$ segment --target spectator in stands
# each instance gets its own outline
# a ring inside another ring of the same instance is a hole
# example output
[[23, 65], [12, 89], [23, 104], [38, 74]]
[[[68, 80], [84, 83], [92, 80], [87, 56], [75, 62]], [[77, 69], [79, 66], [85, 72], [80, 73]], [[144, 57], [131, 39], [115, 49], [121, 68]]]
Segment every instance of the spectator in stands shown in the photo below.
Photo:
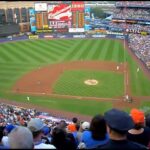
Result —
[[45, 125], [42, 130], [43, 132], [43, 134], [42, 139], [43, 143], [47, 144], [51, 144], [51, 136], [50, 131], [51, 133], [51, 128], [50, 128], [46, 125]]
[[4, 129], [4, 135], [2, 139], [2, 142], [4, 146], [9, 147], [8, 138], [8, 136], [14, 128], [15, 128], [17, 127], [12, 124], [10, 124], [6, 125], [6, 127]]
[[92, 118], [89, 130], [83, 132], [81, 140], [81, 142], [85, 144], [85, 148], [88, 149], [92, 149], [97, 147], [97, 146], [106, 144], [109, 140], [109, 137], [106, 130], [106, 124], [103, 116], [101, 115], [97, 115]]
[[[59, 128], [65, 131], [67, 135], [67, 138], [69, 138], [73, 144], [73, 145], [76, 145], [77, 148], [77, 145], [78, 144], [76, 140], [76, 137], [74, 135], [77, 132], [76, 130], [74, 132], [71, 132], [67, 130], [67, 124], [65, 120], [61, 120], [57, 126]], [[76, 129], [77, 129], [77, 125], [76, 125]], [[68, 132], [67, 132], [68, 131]]]
[[150, 128], [150, 113], [148, 113], [147, 115], [146, 113], [145, 119], [146, 117], [145, 122], [146, 120], [146, 126]]
[[126, 112], [116, 109], [112, 109], [106, 112], [105, 111], [104, 117], [106, 121], [107, 126], [107, 130], [109, 134], [110, 138], [109, 142], [105, 145], [104, 146], [100, 146], [96, 149], [126, 149], [124, 150], [131, 149], [148, 149], [145, 146], [131, 141], [127, 140], [127, 133], [129, 129], [133, 128], [134, 124], [132, 118]]
[[8, 135], [9, 143], [9, 147], [12, 149], [33, 149], [34, 147], [33, 140], [33, 136], [31, 132], [27, 127], [19, 126], [17, 128], [13, 129], [11, 133]]
[[42, 148], [46, 149], [44, 148], [51, 149], [55, 149], [55, 146], [51, 145], [52, 144], [47, 144], [43, 143], [42, 138], [44, 134], [43, 135], [43, 130], [42, 130], [44, 126], [43, 122], [39, 119], [38, 118], [35, 118], [31, 119], [28, 123], [28, 127], [31, 131], [33, 135], [34, 145], [34, 149], [44, 149]]
[[77, 131], [76, 126], [78, 122], [78, 118], [74, 117], [72, 119], [72, 123], [71, 123], [67, 126], [67, 130], [70, 132], [73, 132]]
[[61, 120], [58, 125], [58, 127], [65, 130], [66, 132], [67, 124], [65, 120]]
[[86, 121], [84, 123], [83, 121], [79, 127], [79, 129], [77, 129], [76, 139], [79, 144], [81, 141], [82, 136], [83, 132], [89, 130], [90, 126], [90, 123]]
[[2, 142], [3, 134], [4, 128], [6, 127], [0, 126], [0, 149], [7, 149], [9, 147], [4, 146]]
[[64, 130], [60, 128], [56, 127], [55, 127], [52, 132], [52, 139], [51, 143], [57, 148], [55, 149], [61, 150], [72, 149], [70, 150], [75, 149], [76, 149], [76, 146], [74, 142], [72, 142], [72, 140], [67, 136], [67, 132]]
[[127, 138], [132, 141], [142, 144], [146, 146], [148, 146], [148, 144], [150, 140], [150, 129], [147, 127], [145, 127], [145, 117], [144, 112], [134, 108], [130, 111], [130, 114], [132, 118], [134, 123], [134, 127], [128, 131]]

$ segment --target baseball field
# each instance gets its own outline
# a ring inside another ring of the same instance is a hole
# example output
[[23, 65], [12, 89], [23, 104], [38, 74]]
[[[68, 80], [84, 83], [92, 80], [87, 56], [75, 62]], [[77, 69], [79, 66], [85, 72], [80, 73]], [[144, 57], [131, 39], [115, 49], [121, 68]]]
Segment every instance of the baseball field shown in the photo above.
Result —
[[[25, 106], [38, 108], [42, 110], [49, 110], [59, 112], [59, 115], [65, 113], [71, 113], [92, 116], [98, 113], [102, 113], [107, 110], [113, 107], [123, 108], [123, 109], [128, 111], [129, 108], [134, 107], [142, 108], [150, 106], [150, 79], [148, 73], [147, 75], [142, 67], [137, 60], [129, 51], [123, 41], [111, 39], [62, 39], [44, 40], [40, 39], [38, 40], [31, 40], [14, 42], [4, 43], [0, 43], [0, 94], [1, 102], [6, 101], [14, 104], [15, 103], [24, 107]], [[129, 104], [123, 100], [126, 93], [133, 97], [133, 103]]]

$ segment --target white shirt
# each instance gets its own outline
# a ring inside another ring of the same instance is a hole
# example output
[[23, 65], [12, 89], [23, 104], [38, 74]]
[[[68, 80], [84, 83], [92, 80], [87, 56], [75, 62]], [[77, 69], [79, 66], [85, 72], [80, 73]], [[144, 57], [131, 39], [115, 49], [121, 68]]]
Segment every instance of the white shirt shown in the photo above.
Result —
[[34, 149], [56, 149], [56, 147], [50, 144], [41, 143], [37, 145], [34, 145]]

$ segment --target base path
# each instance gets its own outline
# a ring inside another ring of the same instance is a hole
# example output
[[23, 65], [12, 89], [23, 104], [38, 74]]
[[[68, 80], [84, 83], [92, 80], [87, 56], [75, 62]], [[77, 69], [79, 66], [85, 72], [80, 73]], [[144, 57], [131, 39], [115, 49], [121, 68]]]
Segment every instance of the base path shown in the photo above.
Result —
[[[130, 107], [130, 108], [134, 107], [138, 107], [140, 104], [140, 99], [138, 98], [134, 101], [131, 103], [124, 101], [124, 97], [107, 98], [93, 97], [86, 97], [76, 96], [66, 95], [54, 94], [53, 91], [53, 84], [57, 81], [59, 77], [64, 71], [69, 70], [91, 70], [106, 71], [110, 71], [118, 73], [122, 73], [124, 76], [124, 83], [125, 89], [124, 94], [132, 95], [131, 94], [130, 83], [129, 68], [127, 63], [119, 63], [103, 61], [73, 61], [71, 62], [67, 62], [58, 64], [54, 64], [50, 65], [34, 70], [33, 71], [26, 74], [19, 79], [16, 83], [12, 89], [12, 93], [23, 94], [37, 95], [42, 96], [42, 95], [49, 96], [59, 98], [79, 99], [82, 100], [90, 100], [92, 99], [98, 101], [109, 101], [113, 103], [113, 107], [122, 109], [126, 107]], [[76, 115], [73, 113], [71, 113], [63, 111], [51, 109], [51, 110], [37, 106], [33, 106], [29, 102], [26, 106], [31, 108], [31, 106], [35, 108], [36, 107], [40, 110], [46, 111], [59, 116], [65, 116], [69, 118]], [[85, 116], [77, 114], [82, 118], [87, 118], [89, 121], [89, 116], [83, 117]], [[24, 106], [26, 105], [24, 104], [18, 104]], [[17, 101], [16, 103], [14, 102], [17, 106]], [[119, 69], [117, 69], [118, 67], [119, 65]]]
[[[58, 64], [49, 65], [45, 67], [41, 68], [40, 68], [37, 70], [35, 70], [25, 75], [17, 81], [15, 85], [12, 90], [14, 91], [12, 92], [22, 93], [39, 94], [43, 94], [48, 95], [53, 93], [53, 85], [58, 79], [61, 74], [63, 74], [64, 71], [69, 70], [85, 70], [83, 69], [90, 70], [109, 71], [120, 73], [123, 73], [124, 69], [124, 64], [117, 63], [111, 62], [93, 61], [76, 61], [74, 62], [70, 62]], [[116, 66], [119, 66], [119, 70], [115, 69], [118, 67]]]

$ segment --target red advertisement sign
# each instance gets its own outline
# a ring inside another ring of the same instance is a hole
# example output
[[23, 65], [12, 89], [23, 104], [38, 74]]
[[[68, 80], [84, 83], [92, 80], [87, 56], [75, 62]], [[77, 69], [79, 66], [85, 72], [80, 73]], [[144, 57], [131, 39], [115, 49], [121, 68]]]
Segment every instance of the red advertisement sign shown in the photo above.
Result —
[[72, 13], [74, 11], [84, 11], [84, 1], [72, 1], [71, 8]]
[[49, 27], [52, 28], [67, 28], [71, 27], [71, 22], [72, 16], [71, 9], [71, 5], [63, 3], [59, 3], [61, 4], [49, 4], [48, 7], [48, 13]]

